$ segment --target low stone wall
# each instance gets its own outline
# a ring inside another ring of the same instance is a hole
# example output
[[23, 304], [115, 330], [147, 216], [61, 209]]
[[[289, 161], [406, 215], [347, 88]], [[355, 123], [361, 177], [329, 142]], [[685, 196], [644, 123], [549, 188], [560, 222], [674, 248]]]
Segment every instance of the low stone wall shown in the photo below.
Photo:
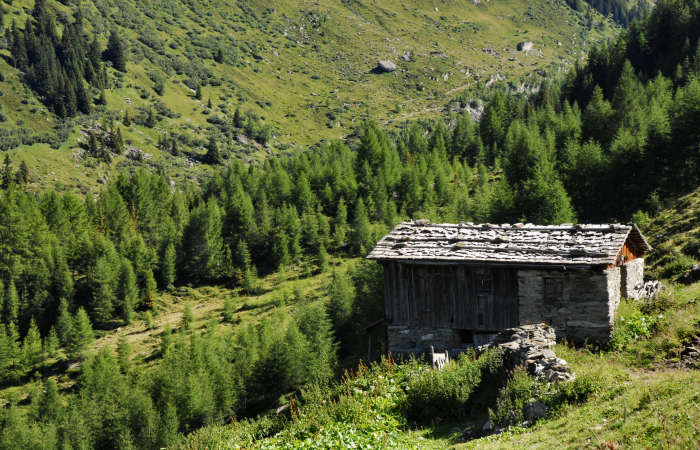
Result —
[[621, 296], [627, 298], [633, 298], [637, 290], [644, 285], [644, 258], [637, 258], [621, 266]]
[[477, 348], [480, 353], [491, 347], [497, 347], [503, 350], [506, 363], [511, 367], [525, 365], [529, 373], [540, 380], [550, 382], [558, 382], [574, 380], [575, 376], [571, 371], [564, 359], [557, 358], [552, 348], [556, 341], [556, 334], [554, 329], [546, 324], [539, 324], [525, 325], [515, 328], [504, 330], [498, 334], [490, 344]]

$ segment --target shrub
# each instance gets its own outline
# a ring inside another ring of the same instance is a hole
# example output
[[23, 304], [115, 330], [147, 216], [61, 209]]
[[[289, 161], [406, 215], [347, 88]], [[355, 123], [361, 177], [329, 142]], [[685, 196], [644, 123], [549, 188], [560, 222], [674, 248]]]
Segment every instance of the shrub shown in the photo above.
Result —
[[617, 350], [621, 350], [631, 343], [639, 339], [645, 339], [650, 338], [657, 328], [663, 316], [662, 314], [656, 315], [645, 314], [640, 310], [639, 305], [630, 301], [622, 301], [620, 306], [612, 337], [610, 343], [610, 347]]
[[603, 386], [603, 382], [601, 378], [588, 374], [578, 375], [576, 379], [567, 383], [559, 383], [555, 385], [554, 395], [544, 396], [542, 402], [551, 408], [558, 408], [564, 405], [575, 403], [581, 403], [587, 400], [590, 395], [601, 390]]
[[700, 258], [700, 237], [690, 237], [687, 241], [683, 248], [683, 253], [689, 256], [696, 258]]
[[689, 256], [685, 255], [679, 255], [673, 259], [662, 267], [660, 274], [662, 278], [671, 278], [682, 274], [691, 268], [695, 262], [693, 258]]
[[445, 366], [444, 370], [429, 370], [410, 378], [407, 387], [406, 414], [408, 418], [414, 420], [427, 421], [437, 418], [462, 418], [468, 414], [467, 406], [473, 394], [481, 388], [487, 387], [496, 377], [497, 372], [502, 369], [503, 361], [500, 351], [492, 350], [484, 354], [477, 360], [473, 360], [473, 353], [466, 353], [455, 361]]
[[496, 410], [489, 409], [489, 419], [497, 426], [502, 427], [523, 422], [524, 419], [523, 408], [528, 402], [532, 401], [538, 388], [536, 380], [529, 375], [524, 367], [518, 367], [514, 371], [510, 379], [505, 386], [499, 392], [496, 402]]

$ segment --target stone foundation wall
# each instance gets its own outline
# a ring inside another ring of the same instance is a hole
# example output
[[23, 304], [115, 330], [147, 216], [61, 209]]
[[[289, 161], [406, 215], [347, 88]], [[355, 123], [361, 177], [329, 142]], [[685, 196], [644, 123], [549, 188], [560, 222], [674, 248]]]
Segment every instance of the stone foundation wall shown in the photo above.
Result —
[[[521, 325], [543, 322], [549, 323], [556, 331], [558, 340], [564, 338], [578, 343], [589, 342], [606, 342], [609, 338], [611, 330], [613, 313], [616, 309], [619, 302], [619, 267], [608, 270], [571, 270], [563, 271], [524, 269], [518, 271], [519, 295], [519, 313]], [[560, 297], [546, 299], [544, 289], [545, 278], [557, 278], [561, 280], [562, 290]], [[614, 310], [611, 310], [610, 300], [614, 301]]]
[[630, 298], [634, 296], [635, 287], [644, 284], [644, 258], [637, 258], [621, 266], [621, 297]]
[[430, 353], [430, 346], [433, 345], [436, 352], [442, 352], [446, 350], [451, 350], [457, 345], [456, 338], [452, 329], [404, 326], [398, 325], [387, 327], [387, 332], [390, 352], [396, 354], [410, 354]]

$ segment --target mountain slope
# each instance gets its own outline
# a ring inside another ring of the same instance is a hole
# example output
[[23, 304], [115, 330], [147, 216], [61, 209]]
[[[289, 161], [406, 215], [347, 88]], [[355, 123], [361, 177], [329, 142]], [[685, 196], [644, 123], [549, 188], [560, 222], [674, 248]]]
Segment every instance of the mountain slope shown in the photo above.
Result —
[[[89, 190], [112, 171], [110, 167], [92, 167], [74, 152], [81, 136], [79, 132], [91, 128], [90, 120], [118, 122], [127, 143], [147, 152], [146, 164], [167, 168], [176, 174], [193, 173], [191, 161], [171, 158], [157, 147], [162, 135], [176, 136], [183, 150], [197, 152], [209, 136], [215, 138], [226, 155], [249, 157], [342, 137], [350, 132], [362, 118], [369, 116], [383, 123], [400, 123], [408, 118], [436, 116], [450, 99], [467, 90], [476, 96], [488, 81], [507, 80], [523, 90], [538, 84], [543, 72], [557, 73], [576, 61], [589, 46], [612, 35], [616, 29], [603, 20], [592, 23], [562, 2], [499, 0], [481, 3], [470, 1], [382, 2], [381, 6], [365, 1], [275, 2], [273, 9], [261, 1], [230, 2], [194, 0], [187, 2], [162, 1], [150, 2], [97, 0], [64, 3], [46, 1], [59, 26], [72, 20], [79, 5], [88, 34], [97, 36], [104, 49], [110, 31], [116, 30], [127, 46], [127, 73], [108, 70], [106, 106], [96, 105], [91, 116], [83, 116], [66, 124], [59, 122], [21, 82], [21, 74], [12, 68], [7, 39], [1, 47], [0, 111], [5, 119], [0, 125], [7, 150], [21, 143], [49, 142], [61, 155], [49, 154], [45, 144], [16, 156], [33, 164], [35, 178]], [[22, 29], [34, 0], [17, 0], [4, 5], [6, 29], [14, 21]], [[226, 133], [237, 107], [260, 118], [252, 122], [261, 138], [242, 132]], [[373, 72], [378, 60], [389, 59], [398, 65], [398, 71], [380, 74]], [[155, 110], [157, 123], [151, 128], [142, 125], [150, 109]], [[527, 53], [516, 50], [520, 42], [533, 42], [533, 49]], [[134, 120], [130, 127], [123, 124], [125, 112]], [[116, 158], [113, 167], [126, 159]], [[51, 159], [52, 170], [43, 163]]]

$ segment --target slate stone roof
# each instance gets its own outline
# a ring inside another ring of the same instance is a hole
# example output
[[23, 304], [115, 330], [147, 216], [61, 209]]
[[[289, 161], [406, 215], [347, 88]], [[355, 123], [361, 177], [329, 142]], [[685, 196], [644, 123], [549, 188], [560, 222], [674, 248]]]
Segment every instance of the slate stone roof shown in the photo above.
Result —
[[441, 262], [519, 265], [571, 265], [586, 266], [614, 264], [623, 245], [629, 240], [631, 246], [643, 254], [649, 252], [651, 248], [635, 225], [611, 224], [550, 225], [514, 224], [501, 225], [464, 223], [456, 224], [430, 224], [426, 219], [401, 223], [379, 242], [367, 258], [375, 260], [399, 260], [409, 262]]

